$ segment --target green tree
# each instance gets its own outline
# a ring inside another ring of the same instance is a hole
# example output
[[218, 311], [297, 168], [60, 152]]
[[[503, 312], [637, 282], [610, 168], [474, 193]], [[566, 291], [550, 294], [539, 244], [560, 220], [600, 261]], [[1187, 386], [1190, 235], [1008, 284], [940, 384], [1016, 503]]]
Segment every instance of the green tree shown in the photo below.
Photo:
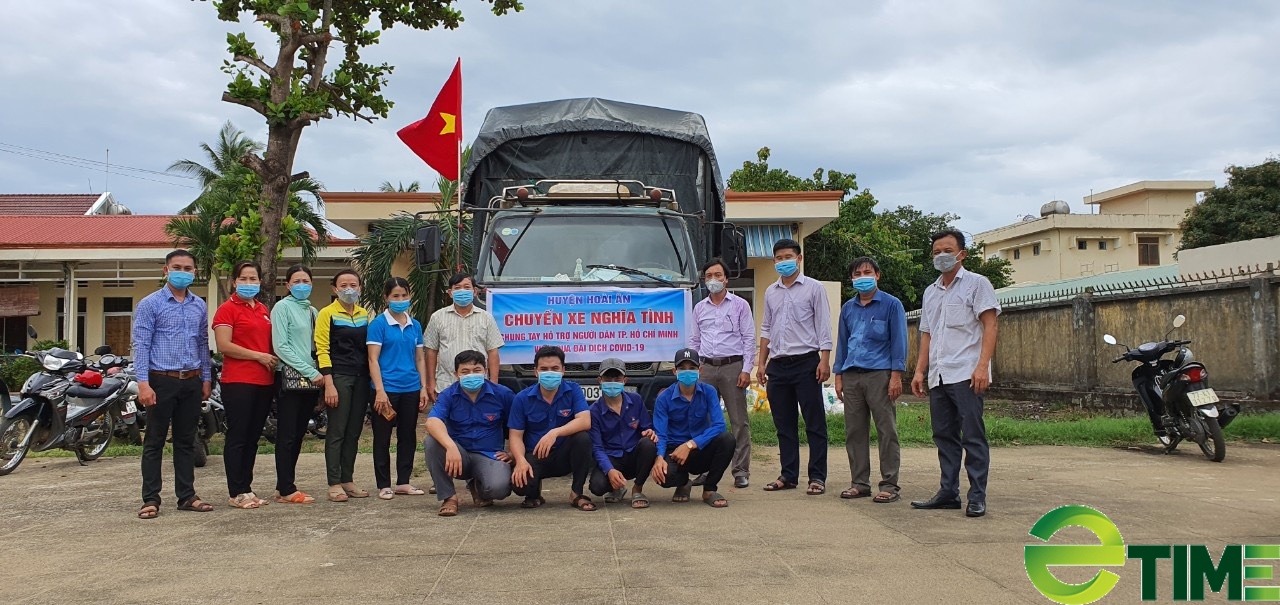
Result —
[[[241, 159], [249, 153], [260, 153], [264, 147], [260, 142], [250, 139], [228, 119], [220, 129], [218, 139], [213, 146], [203, 141], [200, 145], [206, 164], [194, 160], [186, 159], [178, 160], [169, 166], [168, 171], [195, 177], [201, 185], [202, 193], [209, 191], [212, 186], [225, 176], [246, 171]], [[179, 211], [180, 215], [189, 212], [194, 203]]]
[[1226, 185], [1209, 190], [1202, 201], [1188, 211], [1182, 223], [1183, 238], [1180, 249], [1190, 249], [1232, 242], [1280, 235], [1280, 159], [1270, 158], [1263, 163], [1250, 167], [1230, 166], [1224, 172], [1229, 176]]
[[[239, 23], [246, 14], [262, 24], [275, 36], [276, 46], [267, 53], [275, 59], [270, 64], [243, 32], [227, 34], [230, 61], [223, 62], [223, 71], [232, 77], [221, 99], [254, 110], [267, 121], [268, 135], [264, 153], [247, 153], [241, 161], [254, 172], [262, 186], [262, 246], [257, 258], [264, 268], [264, 278], [272, 284], [276, 276], [277, 252], [291, 205], [289, 191], [295, 157], [304, 128], [320, 120], [340, 116], [369, 121], [387, 116], [392, 104], [382, 93], [393, 67], [388, 63], [375, 64], [364, 61], [360, 53], [378, 42], [382, 31], [401, 25], [421, 30], [457, 28], [464, 19], [452, 0], [223, 0], [213, 2], [220, 20]], [[520, 0], [485, 0], [496, 16], [523, 9]], [[342, 53], [336, 66], [331, 65], [328, 52], [336, 41]]]
[[385, 193], [406, 192], [416, 192], [420, 191], [420, 183], [416, 180], [411, 182], [408, 186], [404, 185], [402, 182], [398, 182], [394, 185], [389, 181], [383, 181], [379, 186], [378, 190]]
[[[908, 310], [920, 308], [924, 291], [928, 285], [936, 281], [938, 274], [932, 267], [932, 244], [931, 235], [941, 231], [954, 229], [959, 216], [951, 213], [936, 214], [924, 212], [908, 204], [881, 213], [882, 220], [886, 220], [890, 228], [903, 236], [907, 254], [912, 258], [907, 268], [908, 274], [901, 298]], [[983, 258], [981, 242], [967, 241], [967, 253], [963, 265], [965, 269], [985, 276], [997, 290], [1011, 284], [1011, 264], [1008, 260], [997, 258]]]

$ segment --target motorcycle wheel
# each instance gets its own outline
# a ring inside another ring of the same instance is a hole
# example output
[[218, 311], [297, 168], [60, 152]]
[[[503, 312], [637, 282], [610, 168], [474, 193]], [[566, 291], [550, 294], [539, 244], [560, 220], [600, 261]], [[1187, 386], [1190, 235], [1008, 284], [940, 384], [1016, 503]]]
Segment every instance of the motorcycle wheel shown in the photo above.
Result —
[[95, 421], [102, 423], [98, 428], [102, 435], [97, 442], [86, 444], [82, 444], [77, 450], [77, 455], [81, 460], [88, 461], [92, 461], [98, 459], [106, 450], [109, 446], [114, 435], [115, 425], [115, 417], [112, 413], [104, 411], [101, 417]]
[[132, 445], [141, 445], [142, 443], [141, 432], [137, 422], [126, 424], [127, 442]]
[[202, 468], [206, 466], [208, 459], [208, 442], [201, 438], [197, 438], [194, 450], [194, 466], [198, 468]]
[[0, 476], [7, 475], [18, 467], [25, 457], [29, 450], [29, 442], [26, 447], [19, 448], [18, 445], [30, 430], [35, 419], [32, 415], [27, 414], [13, 418], [6, 418], [0, 421]]
[[1216, 418], [1197, 418], [1205, 429], [1205, 437], [1197, 443], [1206, 457], [1215, 462], [1221, 462], [1225, 459], [1226, 451], [1225, 441], [1222, 429]]

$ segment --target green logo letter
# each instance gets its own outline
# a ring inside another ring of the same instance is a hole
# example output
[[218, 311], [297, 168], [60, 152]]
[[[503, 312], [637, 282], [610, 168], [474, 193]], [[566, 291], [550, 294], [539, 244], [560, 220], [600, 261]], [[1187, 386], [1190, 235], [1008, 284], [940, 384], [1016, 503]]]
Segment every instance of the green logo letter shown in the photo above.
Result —
[[1072, 505], [1058, 508], [1041, 517], [1028, 533], [1046, 542], [1059, 530], [1068, 526], [1080, 526], [1094, 533], [1101, 540], [1101, 545], [1028, 545], [1024, 547], [1024, 563], [1030, 581], [1047, 598], [1064, 605], [1083, 605], [1098, 600], [1107, 594], [1119, 580], [1118, 575], [1102, 569], [1090, 580], [1082, 584], [1069, 584], [1059, 581], [1047, 568], [1051, 565], [1095, 566], [1125, 565], [1125, 553], [1123, 540], [1115, 524], [1105, 515], [1091, 507]]

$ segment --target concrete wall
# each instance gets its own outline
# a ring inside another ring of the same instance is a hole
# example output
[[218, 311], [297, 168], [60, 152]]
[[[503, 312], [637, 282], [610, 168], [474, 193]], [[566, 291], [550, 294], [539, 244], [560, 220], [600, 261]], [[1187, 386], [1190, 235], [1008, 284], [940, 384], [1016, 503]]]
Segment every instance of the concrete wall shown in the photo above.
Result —
[[1243, 267], [1265, 266], [1269, 263], [1276, 267], [1280, 267], [1280, 236], [1267, 237], [1179, 251], [1177, 258], [1179, 274], [1185, 276], [1213, 273], [1223, 273]]
[[[1010, 308], [1000, 316], [997, 348], [993, 364], [993, 394], [1018, 392], [1017, 396], [1078, 401], [1100, 393], [1125, 393], [1132, 390], [1130, 375], [1134, 364], [1110, 362], [1124, 350], [1104, 344], [1102, 335], [1110, 333], [1121, 343], [1135, 347], [1145, 342], [1162, 340], [1176, 314], [1186, 315], [1187, 323], [1170, 337], [1193, 341], [1189, 347], [1208, 368], [1210, 385], [1230, 397], [1280, 401], [1280, 277], [1265, 276], [1239, 281], [1102, 297], [1080, 296], [1072, 300]], [[908, 367], [914, 369], [918, 351], [918, 330], [911, 328]], [[915, 328], [918, 318], [908, 321]]]

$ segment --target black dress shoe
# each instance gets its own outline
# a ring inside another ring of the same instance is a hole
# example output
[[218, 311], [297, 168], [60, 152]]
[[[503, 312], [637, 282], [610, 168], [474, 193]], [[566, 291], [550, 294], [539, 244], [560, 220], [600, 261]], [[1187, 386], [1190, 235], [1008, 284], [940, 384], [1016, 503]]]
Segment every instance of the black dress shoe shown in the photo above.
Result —
[[911, 501], [911, 507], [917, 509], [935, 510], [942, 509], [960, 509], [962, 506], [959, 500], [946, 499], [940, 496], [936, 495], [932, 498], [924, 501]]
[[969, 502], [965, 513], [967, 517], [981, 517], [985, 515], [986, 511], [985, 502]]

